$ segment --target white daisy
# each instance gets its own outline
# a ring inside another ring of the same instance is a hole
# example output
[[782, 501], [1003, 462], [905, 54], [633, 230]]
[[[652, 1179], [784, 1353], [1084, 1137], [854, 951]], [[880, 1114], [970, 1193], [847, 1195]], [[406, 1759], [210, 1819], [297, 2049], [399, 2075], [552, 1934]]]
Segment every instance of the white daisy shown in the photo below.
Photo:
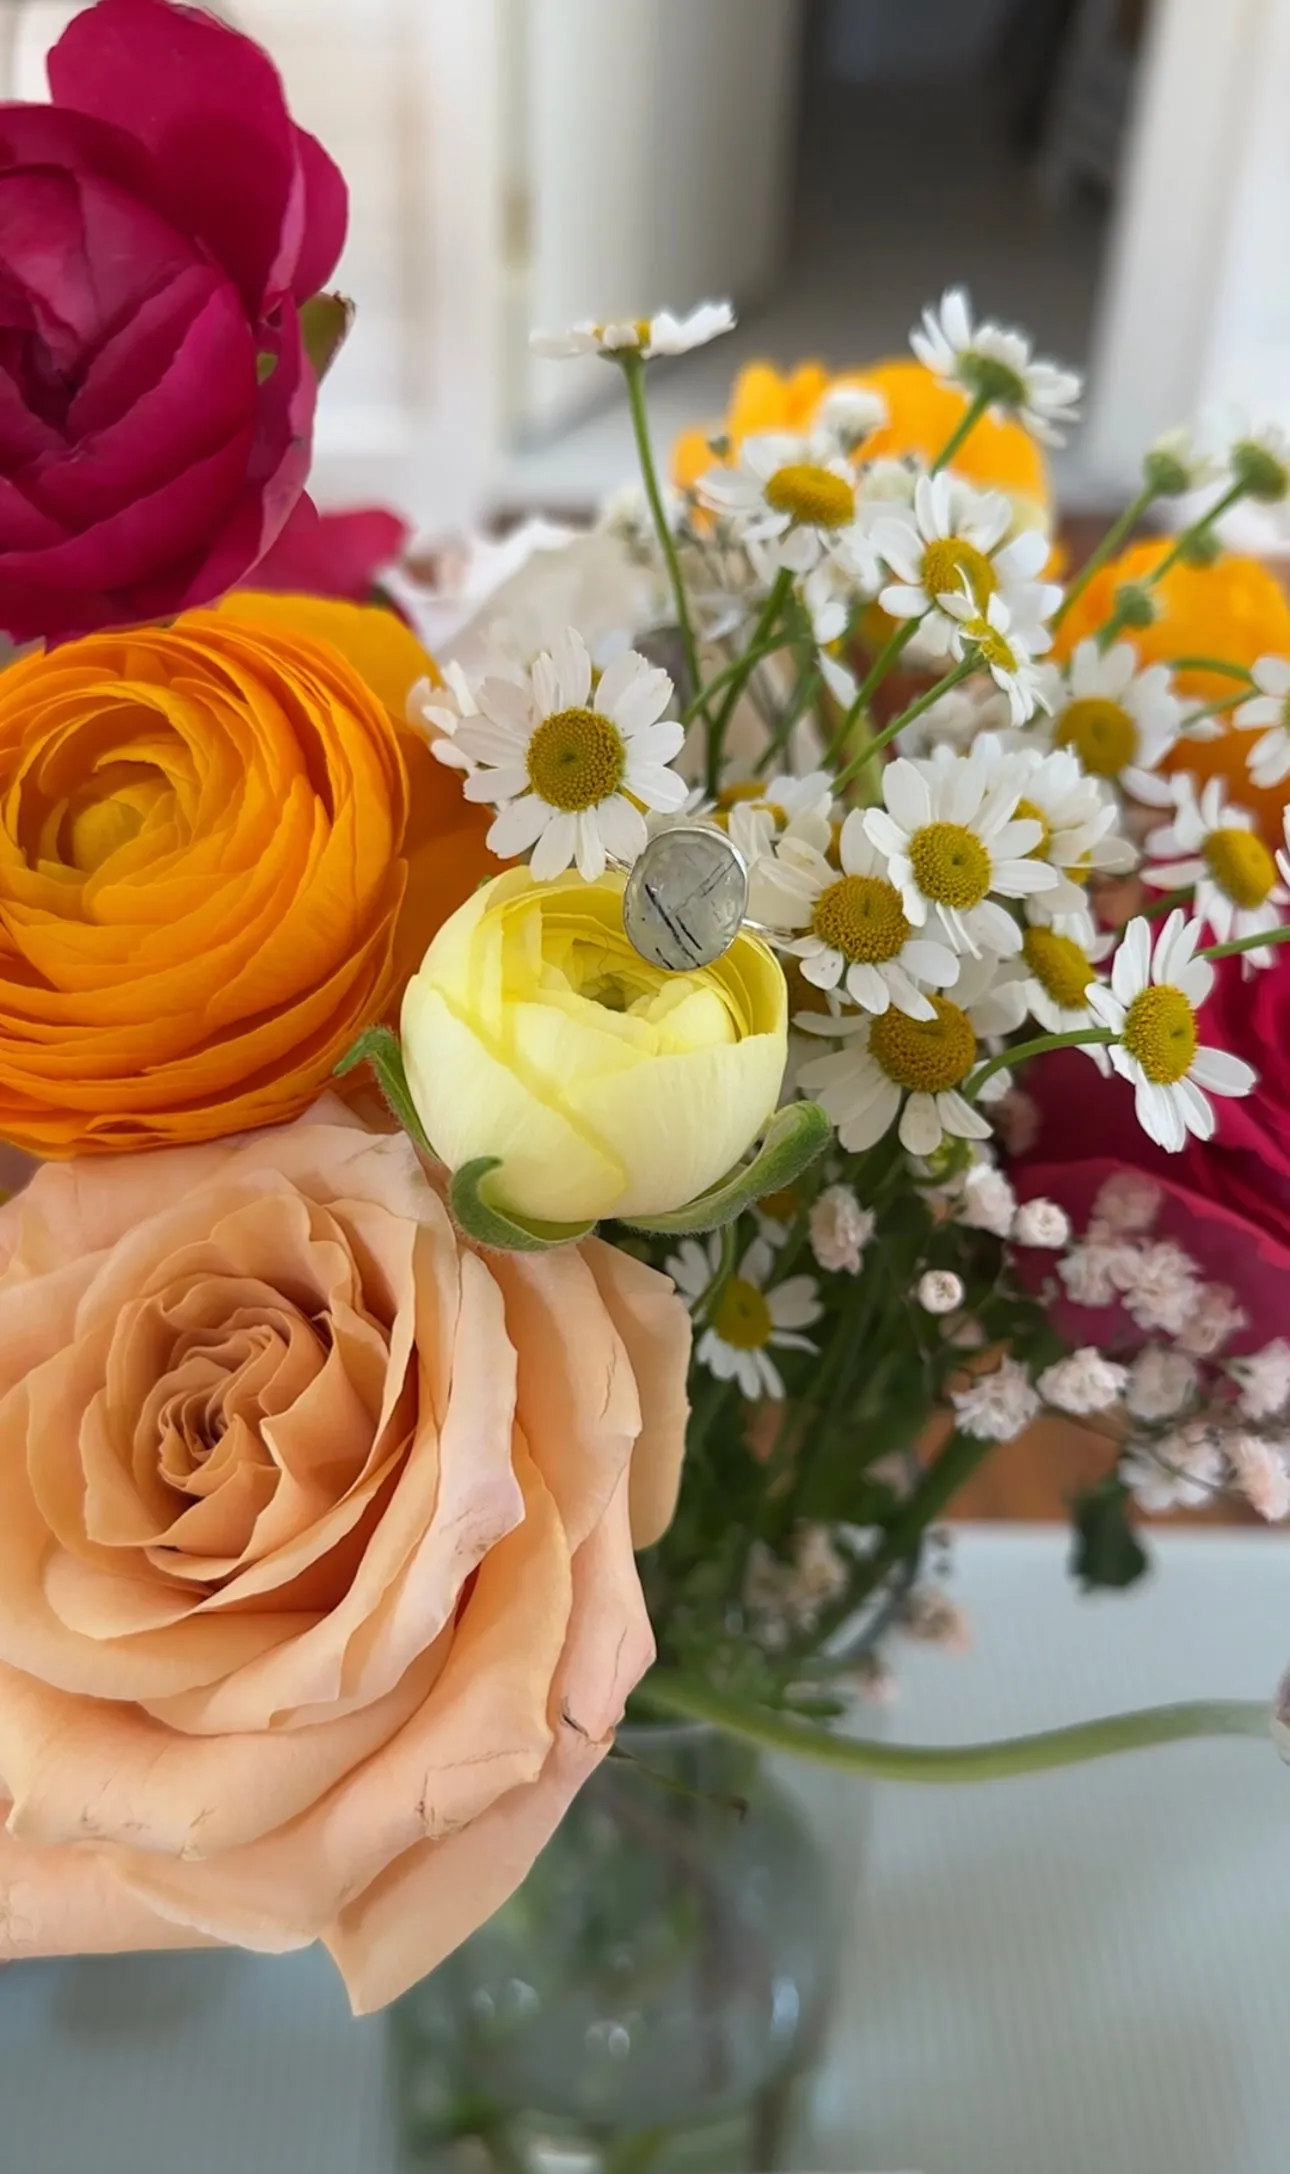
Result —
[[781, 567], [815, 580], [806, 600], [816, 622], [817, 639], [835, 639], [845, 621], [845, 612], [831, 635], [823, 632], [824, 607], [836, 601], [834, 586], [876, 585], [875, 562], [865, 529], [857, 521], [859, 483], [856, 472], [830, 433], [819, 432], [806, 437], [784, 433], [757, 434], [744, 440], [736, 464], [713, 468], [695, 486], [698, 499], [730, 523], [762, 580], [772, 578]]
[[993, 766], [985, 755], [976, 753], [917, 763], [902, 756], [883, 771], [884, 808], [869, 808], [863, 819], [868, 838], [889, 861], [889, 878], [900, 893], [906, 918], [916, 926], [944, 936], [955, 951], [1013, 956], [1021, 949], [1022, 931], [1015, 917], [994, 894], [1020, 899], [1051, 888], [1057, 880], [1054, 869], [1028, 857], [1043, 838], [1039, 820], [1015, 818], [1022, 789], [1021, 768]]
[[[1049, 1033], [1064, 1033], [1095, 1025], [1089, 1006], [1089, 992], [1097, 980], [1097, 967], [1116, 946], [1114, 934], [1094, 931], [1091, 924], [1073, 922], [1059, 926], [1031, 925], [1024, 934], [1021, 963], [1025, 971], [1023, 993], [1027, 1012]], [[1105, 1071], [1108, 1067], [1104, 1046], [1090, 1043], [1088, 1051]]]
[[414, 683], [406, 699], [406, 716], [409, 724], [428, 739], [431, 753], [445, 766], [469, 774], [475, 767], [474, 760], [457, 741], [456, 735], [462, 722], [480, 715], [473, 688], [462, 666], [453, 659], [444, 664], [441, 682], [435, 683], [425, 676]]
[[781, 774], [766, 780], [751, 780], [722, 787], [715, 818], [721, 823], [750, 871], [749, 914], [756, 921], [766, 920], [768, 899], [763, 888], [769, 869], [762, 865], [768, 862], [777, 839], [798, 839], [824, 854], [832, 840], [833, 778], [828, 772], [814, 771], [799, 777]]
[[[1220, 942], [1255, 935], [1279, 926], [1290, 892], [1279, 882], [1276, 862], [1256, 831], [1254, 815], [1241, 807], [1225, 805], [1226, 786], [1221, 776], [1210, 777], [1198, 795], [1190, 774], [1172, 780], [1175, 805], [1171, 821], [1148, 835], [1145, 849], [1155, 864], [1142, 869], [1143, 881], [1159, 889], [1194, 888], [1194, 912]], [[1273, 948], [1246, 951], [1242, 957], [1251, 970], [1273, 964]]]
[[547, 359], [568, 359], [596, 353], [611, 360], [624, 351], [637, 350], [645, 360], [660, 355], [680, 355], [709, 342], [734, 328], [736, 320], [732, 304], [727, 301], [701, 303], [681, 318], [666, 310], [646, 319], [597, 321], [584, 319], [557, 333], [532, 331], [529, 342], [532, 353]]
[[[746, 1399], [784, 1399], [784, 1382], [769, 1352], [775, 1348], [814, 1352], [818, 1347], [801, 1332], [819, 1319], [823, 1311], [815, 1278], [806, 1275], [790, 1276], [780, 1284], [768, 1284], [774, 1268], [774, 1251], [765, 1237], [758, 1237], [750, 1244], [736, 1270], [726, 1281], [697, 1344], [696, 1357], [718, 1380], [735, 1380]], [[664, 1265], [693, 1310], [701, 1308], [720, 1269], [722, 1250], [720, 1233], [714, 1233], [704, 1242], [688, 1237]]]
[[1256, 787], [1274, 787], [1290, 775], [1290, 660], [1266, 654], [1257, 659], [1252, 668], [1252, 677], [1259, 693], [1236, 708], [1232, 722], [1242, 731], [1267, 728], [1246, 754], [1246, 766]]
[[917, 358], [940, 378], [958, 385], [972, 397], [988, 394], [990, 407], [1016, 416], [1035, 437], [1054, 446], [1065, 442], [1059, 427], [1077, 419], [1076, 402], [1083, 386], [1080, 374], [1032, 356], [1031, 343], [1023, 333], [986, 321], [973, 328], [967, 291], [957, 286], [945, 291], [938, 310], [930, 306], [923, 311], [922, 326], [911, 333], [909, 342]]
[[1021, 1022], [1023, 1007], [1017, 982], [998, 980], [995, 961], [965, 961], [952, 998], [932, 997], [933, 1019], [918, 1021], [893, 1006], [876, 1016], [864, 1012], [828, 1017], [810, 1013], [798, 1014], [794, 1024], [805, 1033], [838, 1038], [841, 1047], [802, 1066], [798, 1084], [820, 1102], [835, 1123], [842, 1148], [855, 1153], [873, 1145], [899, 1120], [899, 1139], [910, 1154], [926, 1157], [937, 1151], [944, 1137], [986, 1139], [991, 1129], [988, 1121], [959, 1091], [982, 1055], [978, 1038], [1012, 1032]]
[[[780, 948], [800, 959], [803, 979], [824, 990], [838, 990], [868, 1012], [883, 1013], [891, 1004], [915, 1019], [934, 1020], [935, 1010], [923, 989], [951, 987], [958, 977], [958, 960], [949, 945], [920, 936], [908, 916], [881, 854], [866, 835], [864, 810], [853, 809], [843, 823], [839, 840], [840, 872], [814, 843], [789, 833], [777, 844], [773, 864], [763, 868], [758, 898]], [[782, 932], [803, 929], [804, 933], [790, 937]]]
[[[1027, 912], [1046, 925], [1063, 916], [1088, 917], [1084, 885], [1094, 873], [1127, 873], [1138, 860], [1131, 842], [1113, 832], [1119, 809], [1109, 789], [1098, 779], [1087, 776], [1074, 753], [1064, 748], [1045, 750], [1030, 744], [1010, 745], [995, 734], [981, 734], [975, 746], [993, 767], [1020, 766], [1021, 794], [1015, 813], [1018, 818], [1040, 821], [1041, 839], [1029, 857], [1045, 863], [1054, 870], [1054, 885], [1028, 901]], [[941, 761], [950, 753], [948, 749], [934, 751]]]
[[920, 634], [938, 636], [942, 649], [950, 648], [959, 614], [947, 612], [944, 600], [968, 593], [979, 613], [997, 593], [1007, 605], [1011, 618], [1030, 648], [1043, 647], [1042, 626], [1061, 600], [1061, 588], [1036, 580], [1049, 555], [1048, 539], [1036, 528], [1007, 539], [1014, 515], [1010, 501], [999, 492], [982, 493], [948, 471], [918, 477], [912, 506], [906, 512], [887, 512], [868, 526], [872, 546], [897, 579], [880, 590], [879, 603], [892, 618], [924, 620]]
[[[952, 654], [961, 659], [969, 656], [986, 667], [997, 688], [1007, 696], [1011, 724], [1018, 726], [1026, 723], [1038, 709], [1046, 706], [1043, 675], [1034, 662], [1033, 646], [1012, 623], [1007, 608], [998, 594], [991, 596], [983, 615], [966, 589], [959, 596], [942, 599], [944, 607], [959, 622], [951, 642]], [[1041, 629], [1041, 644], [1047, 646], [1047, 633]]]
[[1072, 750], [1088, 775], [1116, 784], [1139, 799], [1161, 806], [1167, 800], [1167, 788], [1152, 773], [1178, 740], [1183, 713], [1167, 667], [1157, 663], [1139, 671], [1137, 653], [1129, 642], [1117, 643], [1103, 655], [1094, 638], [1078, 643], [1065, 674], [1046, 668], [1044, 700], [1052, 715], [1054, 744]]
[[1229, 1052], [1199, 1046], [1197, 1013], [1213, 985], [1214, 969], [1209, 961], [1193, 957], [1202, 926], [1176, 909], [1169, 915], [1152, 949], [1150, 924], [1140, 916], [1129, 922], [1113, 961], [1110, 988], [1097, 984], [1088, 991], [1088, 1006], [1099, 1023], [1118, 1035], [1108, 1050], [1113, 1067], [1134, 1085], [1137, 1118], [1150, 1138], [1167, 1151], [1181, 1151], [1189, 1131], [1206, 1141], [1213, 1136], [1216, 1120], [1205, 1092], [1233, 1097], [1248, 1094], [1257, 1077], [1252, 1067]]
[[659, 722], [673, 695], [671, 678], [634, 651], [623, 652], [608, 665], [594, 688], [591, 659], [579, 633], [569, 628], [519, 682], [486, 678], [474, 693], [480, 713], [459, 723], [453, 742], [475, 765], [462, 787], [467, 799], [493, 803], [499, 810], [486, 838], [490, 849], [505, 859], [532, 849], [530, 867], [539, 881], [558, 877], [574, 860], [585, 881], [599, 880], [608, 858], [630, 865], [648, 841], [642, 808], [673, 813], [685, 802], [686, 784], [667, 766], [682, 747], [685, 730], [678, 721]]

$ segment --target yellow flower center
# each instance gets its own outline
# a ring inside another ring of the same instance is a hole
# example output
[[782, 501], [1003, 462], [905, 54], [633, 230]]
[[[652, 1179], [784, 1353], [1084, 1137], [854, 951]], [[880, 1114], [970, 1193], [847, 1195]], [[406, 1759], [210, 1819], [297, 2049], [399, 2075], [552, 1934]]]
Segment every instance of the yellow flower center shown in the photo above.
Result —
[[1054, 733], [1055, 743], [1061, 747], [1073, 747], [1086, 771], [1095, 776], [1114, 779], [1135, 757], [1138, 750], [1138, 729], [1132, 716], [1119, 703], [1100, 697], [1087, 697], [1074, 700], [1060, 715]]
[[809, 463], [792, 463], [777, 469], [766, 483], [764, 493], [767, 503], [776, 511], [788, 514], [796, 523], [828, 529], [838, 529], [848, 525], [855, 518], [855, 493], [852, 485], [822, 466]]
[[1257, 834], [1237, 827], [1228, 827], [1213, 830], [1204, 841], [1203, 854], [1213, 879], [1238, 908], [1254, 908], [1267, 899], [1276, 882], [1276, 868], [1271, 854]]
[[1197, 1049], [1196, 1014], [1182, 991], [1170, 985], [1149, 986], [1129, 1005], [1122, 1034], [1123, 1045], [1138, 1062], [1150, 1082], [1163, 1085], [1173, 1085], [1187, 1073]]
[[1069, 938], [1042, 927], [1032, 927], [1027, 930], [1023, 943], [1023, 957], [1031, 972], [1049, 998], [1061, 1008], [1083, 1009], [1087, 988], [1095, 977], [1092, 964], [1078, 944]]
[[753, 779], [733, 783], [719, 788], [718, 803], [714, 818], [719, 827], [727, 830], [729, 810], [737, 804], [749, 805], [755, 809], [769, 813], [778, 827], [785, 827], [790, 819], [783, 805], [764, 798], [761, 781]]
[[979, 904], [989, 891], [992, 869], [989, 854], [975, 834], [964, 825], [947, 822], [934, 822], [913, 833], [908, 853], [919, 890], [936, 903], [958, 909], [967, 909]]
[[1039, 823], [1041, 835], [1039, 840], [1026, 857], [1042, 860], [1046, 857], [1052, 836], [1051, 828], [1041, 808], [1028, 798], [1023, 797], [1017, 802], [1013, 820], [1027, 820]]
[[626, 752], [621, 735], [605, 715], [589, 708], [570, 708], [550, 715], [536, 728], [527, 748], [527, 771], [532, 788], [547, 804], [563, 812], [580, 812], [600, 804], [618, 789], [624, 776]]
[[936, 1094], [957, 1087], [971, 1069], [976, 1057], [976, 1038], [964, 1010], [942, 997], [930, 996], [936, 1015], [931, 1021], [915, 1020], [892, 1008], [873, 1020], [869, 1038], [870, 1053], [890, 1080], [909, 1091]]
[[721, 1341], [738, 1350], [758, 1350], [767, 1343], [772, 1329], [771, 1315], [765, 1297], [754, 1285], [736, 1275], [729, 1280], [719, 1300], [711, 1323]]
[[997, 577], [990, 559], [976, 547], [963, 539], [951, 536], [926, 544], [922, 561], [922, 585], [930, 597], [936, 597], [948, 593], [961, 595], [965, 581], [978, 607], [983, 609], [997, 589]]
[[847, 874], [823, 890], [813, 909], [812, 932], [851, 963], [880, 963], [898, 956], [911, 932], [896, 887], [883, 878]]

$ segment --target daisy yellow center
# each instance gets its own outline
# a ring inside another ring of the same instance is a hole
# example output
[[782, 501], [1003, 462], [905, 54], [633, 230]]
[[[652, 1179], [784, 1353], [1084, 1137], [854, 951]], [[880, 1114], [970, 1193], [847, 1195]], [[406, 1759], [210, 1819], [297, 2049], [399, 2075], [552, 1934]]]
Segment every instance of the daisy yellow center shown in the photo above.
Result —
[[850, 963], [878, 964], [898, 957], [911, 932], [897, 889], [882, 877], [846, 875], [823, 890], [816, 902], [811, 923], [813, 933]]
[[989, 891], [992, 869], [989, 852], [967, 826], [948, 822], [935, 822], [916, 831], [910, 840], [909, 855], [915, 880], [924, 897], [942, 905], [963, 911], [979, 904]]
[[1267, 899], [1276, 882], [1276, 869], [1272, 856], [1257, 834], [1238, 827], [1225, 827], [1210, 832], [1203, 846], [1204, 859], [1216, 883], [1238, 908], [1255, 908]]
[[935, 1094], [957, 1088], [970, 1070], [976, 1058], [976, 1039], [968, 1017], [959, 1006], [943, 998], [931, 996], [935, 1017], [929, 1021], [915, 1020], [893, 1008], [874, 1019], [869, 1036], [869, 1052], [890, 1080], [909, 1091]]
[[789, 817], [783, 805], [764, 798], [761, 782], [757, 780], [744, 780], [722, 787], [719, 792], [716, 819], [720, 827], [727, 828], [730, 808], [738, 804], [749, 805], [755, 809], [770, 814], [778, 827], [786, 827]]
[[854, 519], [855, 491], [847, 481], [821, 466], [809, 463], [792, 463], [777, 469], [766, 483], [764, 493], [767, 502], [775, 511], [787, 514], [798, 524], [838, 530]]
[[767, 1344], [773, 1326], [766, 1298], [752, 1283], [736, 1275], [729, 1280], [719, 1300], [712, 1319], [712, 1325], [721, 1340], [736, 1350], [756, 1350]]
[[922, 584], [929, 596], [961, 594], [965, 581], [978, 607], [984, 607], [998, 586], [995, 570], [988, 556], [964, 539], [952, 536], [933, 541], [925, 546], [922, 562]]
[[1058, 719], [1054, 735], [1057, 746], [1073, 748], [1087, 772], [1097, 777], [1114, 778], [1135, 758], [1138, 750], [1138, 729], [1131, 715], [1122, 705], [1103, 697], [1085, 697], [1071, 702]]
[[562, 812], [582, 812], [599, 804], [619, 789], [625, 772], [626, 751], [621, 735], [609, 719], [600, 712], [586, 708], [569, 708], [548, 716], [534, 731], [527, 750], [527, 772], [532, 789], [550, 806]]
[[1059, 1007], [1071, 1009], [1083, 1008], [1087, 989], [1094, 977], [1093, 967], [1080, 946], [1070, 938], [1043, 927], [1028, 928], [1023, 943], [1023, 954], [1025, 962], [1047, 996]]
[[1195, 1010], [1181, 990], [1171, 985], [1153, 985], [1144, 990], [1128, 1007], [1122, 1034], [1123, 1047], [1136, 1059], [1150, 1083], [1161, 1085], [1175, 1085], [1187, 1072], [1197, 1051], [1197, 1031]]
[[1026, 857], [1043, 860], [1046, 856], [1052, 837], [1051, 828], [1041, 808], [1028, 798], [1024, 797], [1018, 801], [1014, 814], [1014, 820], [1036, 821], [1040, 827], [1040, 838]]

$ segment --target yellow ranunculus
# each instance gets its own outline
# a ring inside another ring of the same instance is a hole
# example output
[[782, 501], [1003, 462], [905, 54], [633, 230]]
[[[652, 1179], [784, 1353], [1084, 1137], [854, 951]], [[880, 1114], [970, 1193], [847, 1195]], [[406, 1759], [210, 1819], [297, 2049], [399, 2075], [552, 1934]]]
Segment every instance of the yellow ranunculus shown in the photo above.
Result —
[[786, 1060], [786, 984], [772, 952], [746, 932], [715, 965], [689, 974], [667, 974], [641, 959], [623, 931], [621, 876], [590, 885], [575, 877], [540, 884], [519, 867], [500, 875], [455, 912], [435, 936], [403, 1000], [402, 1043], [410, 1090], [435, 1152], [454, 1170], [483, 1155], [502, 1159], [493, 1187], [498, 1205], [525, 1218], [564, 1222], [664, 1213], [689, 1202], [737, 1164], [775, 1107]]

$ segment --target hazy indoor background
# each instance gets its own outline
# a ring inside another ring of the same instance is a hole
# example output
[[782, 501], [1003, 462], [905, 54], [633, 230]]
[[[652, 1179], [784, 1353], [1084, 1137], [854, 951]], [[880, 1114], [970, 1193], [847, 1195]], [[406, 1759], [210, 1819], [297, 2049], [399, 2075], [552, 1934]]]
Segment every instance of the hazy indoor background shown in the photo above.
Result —
[[[325, 503], [375, 496], [403, 506], [430, 535], [531, 508], [587, 511], [632, 469], [616, 374], [599, 365], [538, 363], [527, 353], [527, 329], [733, 294], [742, 315], [736, 336], [651, 374], [659, 438], [721, 413], [733, 368], [759, 354], [784, 365], [812, 355], [844, 368], [900, 349], [921, 304], [962, 278], [980, 309], [1027, 325], [1041, 350], [1093, 370], [1085, 428], [1058, 464], [1067, 507], [1107, 507], [1131, 487], [1142, 443], [1200, 406], [1237, 396], [1290, 425], [1290, 0], [232, 0], [218, 9], [260, 38], [280, 64], [296, 111], [338, 157], [352, 185], [351, 235], [339, 279], [360, 305], [356, 328], [321, 402], [315, 484]], [[76, 8], [67, 0], [0, 0], [0, 69], [20, 96], [41, 95], [43, 50]]]

